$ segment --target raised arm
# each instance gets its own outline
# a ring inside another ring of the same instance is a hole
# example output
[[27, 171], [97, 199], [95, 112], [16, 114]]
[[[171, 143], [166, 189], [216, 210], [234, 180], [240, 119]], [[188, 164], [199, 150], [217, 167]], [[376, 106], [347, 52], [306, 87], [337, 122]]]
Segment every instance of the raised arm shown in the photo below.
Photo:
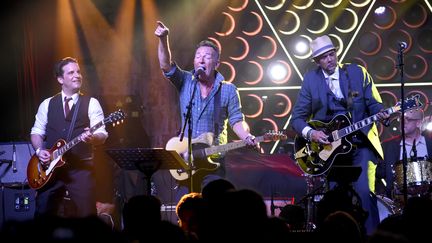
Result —
[[155, 35], [160, 38], [159, 39], [158, 50], [158, 56], [160, 64], [161, 69], [165, 72], [166, 72], [170, 71], [171, 67], [171, 53], [169, 45], [168, 34], [169, 34], [169, 30], [161, 21], [157, 21], [157, 26], [155, 31]]

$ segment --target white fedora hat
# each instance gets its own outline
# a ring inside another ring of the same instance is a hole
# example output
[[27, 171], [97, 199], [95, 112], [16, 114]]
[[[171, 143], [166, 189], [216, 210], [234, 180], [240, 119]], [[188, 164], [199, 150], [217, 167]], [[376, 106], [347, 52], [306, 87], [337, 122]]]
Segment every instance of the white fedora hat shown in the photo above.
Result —
[[328, 35], [324, 35], [319, 37], [318, 37], [315, 39], [310, 43], [310, 47], [312, 51], [312, 58], [318, 57], [319, 56], [331, 50], [335, 50], [336, 48], [333, 44], [331, 40]]

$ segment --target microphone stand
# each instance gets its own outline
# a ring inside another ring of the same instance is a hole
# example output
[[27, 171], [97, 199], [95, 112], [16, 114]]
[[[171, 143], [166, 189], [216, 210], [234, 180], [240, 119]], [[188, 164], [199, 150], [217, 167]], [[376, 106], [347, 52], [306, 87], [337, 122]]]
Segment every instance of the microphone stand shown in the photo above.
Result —
[[403, 55], [405, 48], [403, 45], [399, 45], [398, 58], [398, 62], [397, 69], [398, 67], [400, 71], [401, 85], [401, 113], [402, 111], [401, 120], [402, 144], [402, 150], [403, 172], [403, 191], [404, 201], [406, 204], [407, 200], [407, 153], [406, 149], [405, 130], [404, 126], [405, 122], [404, 118], [405, 116], [404, 86], [404, 70]]
[[186, 124], [188, 127], [188, 167], [187, 171], [190, 184], [189, 187], [189, 192], [194, 192], [192, 174], [192, 172], [194, 168], [192, 154], [192, 108], [194, 104], [193, 102], [196, 90], [196, 88], [198, 81], [196, 81], [192, 93], [191, 98], [187, 106], [187, 110], [186, 114], [184, 114], [185, 118], [182, 130], [180, 134], [180, 142], [184, 141], [183, 140], [186, 127]]

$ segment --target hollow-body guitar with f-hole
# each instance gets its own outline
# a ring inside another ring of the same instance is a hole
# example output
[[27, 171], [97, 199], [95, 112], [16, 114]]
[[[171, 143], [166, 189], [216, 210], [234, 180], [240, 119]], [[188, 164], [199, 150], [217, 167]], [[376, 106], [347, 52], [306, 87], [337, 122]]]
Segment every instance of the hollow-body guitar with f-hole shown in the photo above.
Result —
[[[346, 115], [340, 114], [334, 117], [328, 124], [318, 120], [312, 120], [307, 123], [315, 130], [323, 131], [328, 137], [330, 144], [326, 145], [315, 142], [309, 141], [301, 136], [296, 135], [294, 143], [294, 148], [296, 152], [294, 156], [298, 165], [304, 173], [314, 176], [318, 176], [323, 174], [329, 170], [337, 156], [342, 154], [346, 154], [350, 152], [353, 146], [349, 139], [349, 135], [379, 120], [376, 114], [352, 124], [349, 118]], [[423, 105], [419, 99], [420, 95], [418, 94], [404, 100], [404, 111], [422, 107]], [[384, 111], [389, 115], [401, 110], [403, 105], [399, 101], [395, 106], [388, 108]]]

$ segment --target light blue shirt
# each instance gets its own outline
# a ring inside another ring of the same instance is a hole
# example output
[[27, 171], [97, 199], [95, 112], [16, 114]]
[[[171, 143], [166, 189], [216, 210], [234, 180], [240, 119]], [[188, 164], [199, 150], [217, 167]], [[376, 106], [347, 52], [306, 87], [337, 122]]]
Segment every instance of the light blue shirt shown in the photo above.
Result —
[[[198, 82], [194, 77], [191, 72], [180, 69], [176, 64], [173, 64], [171, 70], [164, 74], [171, 82], [175, 86], [179, 93], [182, 128], [185, 122], [185, 114], [187, 114], [187, 107], [192, 96], [194, 94], [192, 105], [192, 138], [195, 138], [204, 133], [208, 132], [215, 133], [215, 122], [218, 124], [219, 140], [218, 144], [223, 144], [227, 143], [227, 123], [229, 123], [231, 127], [236, 123], [244, 120], [244, 116], [241, 110], [241, 106], [239, 94], [235, 85], [224, 81], [224, 77], [218, 72], [216, 72], [216, 80], [210, 94], [206, 97], [202, 99]], [[218, 121], [214, 121], [214, 111], [215, 113], [214, 98], [221, 84], [221, 88], [220, 103], [221, 103], [220, 118]], [[185, 137], [188, 133], [188, 129], [186, 126]], [[217, 141], [217, 135], [215, 140]]]

